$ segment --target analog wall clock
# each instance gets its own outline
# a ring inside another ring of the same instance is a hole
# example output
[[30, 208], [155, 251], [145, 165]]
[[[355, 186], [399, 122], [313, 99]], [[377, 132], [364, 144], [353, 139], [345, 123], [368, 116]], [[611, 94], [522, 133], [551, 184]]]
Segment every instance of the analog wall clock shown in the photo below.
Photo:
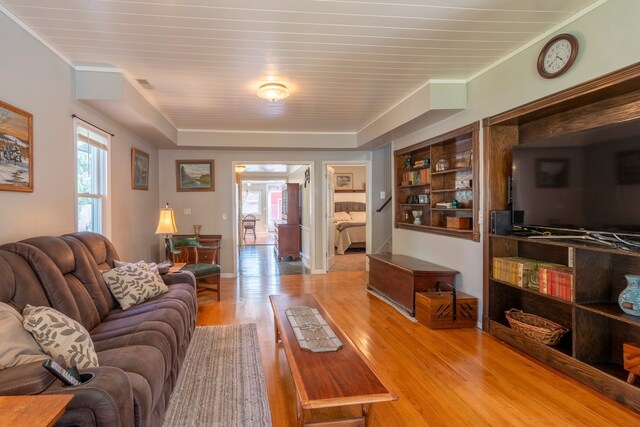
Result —
[[565, 73], [572, 65], [576, 58], [578, 51], [578, 41], [572, 34], [561, 34], [552, 38], [542, 49], [538, 57], [537, 66], [538, 73], [544, 78], [548, 79], [557, 77]]

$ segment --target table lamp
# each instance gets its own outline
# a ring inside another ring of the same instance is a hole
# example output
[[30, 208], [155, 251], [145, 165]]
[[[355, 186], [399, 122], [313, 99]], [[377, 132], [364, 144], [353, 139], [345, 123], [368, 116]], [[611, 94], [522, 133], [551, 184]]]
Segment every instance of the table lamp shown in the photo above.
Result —
[[168, 203], [166, 203], [165, 207], [161, 208], [159, 222], [155, 234], [165, 234], [165, 259], [162, 264], [166, 264], [173, 265], [173, 262], [169, 259], [170, 245], [170, 235], [176, 233], [177, 229], [174, 216], [174, 212], [172, 208], [170, 208]]

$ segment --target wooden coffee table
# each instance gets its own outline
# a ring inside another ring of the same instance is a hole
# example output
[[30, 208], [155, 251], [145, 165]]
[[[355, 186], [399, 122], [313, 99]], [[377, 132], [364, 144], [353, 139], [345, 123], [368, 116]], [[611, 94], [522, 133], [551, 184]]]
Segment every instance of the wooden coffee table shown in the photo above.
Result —
[[[304, 426], [304, 410], [355, 405], [361, 405], [362, 416], [338, 422], [340, 426], [366, 426], [369, 405], [373, 403], [397, 400], [397, 395], [387, 387], [377, 375], [367, 360], [341, 329], [336, 325], [324, 309], [311, 294], [301, 295], [273, 295], [269, 297], [274, 313], [276, 342], [281, 339], [297, 392], [297, 426]], [[336, 352], [316, 353], [301, 350], [285, 312], [286, 309], [295, 306], [305, 306], [316, 308], [343, 344], [343, 348]], [[317, 426], [339, 425], [332, 422], [307, 424]]]

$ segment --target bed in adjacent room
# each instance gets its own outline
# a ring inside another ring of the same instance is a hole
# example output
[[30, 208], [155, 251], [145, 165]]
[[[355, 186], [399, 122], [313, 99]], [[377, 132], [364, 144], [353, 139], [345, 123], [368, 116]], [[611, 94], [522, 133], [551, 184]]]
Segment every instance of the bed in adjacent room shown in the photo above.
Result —
[[361, 202], [335, 202], [334, 224], [335, 230], [335, 240], [336, 254], [340, 255], [344, 255], [346, 250], [350, 248], [362, 248], [366, 247], [366, 204]]

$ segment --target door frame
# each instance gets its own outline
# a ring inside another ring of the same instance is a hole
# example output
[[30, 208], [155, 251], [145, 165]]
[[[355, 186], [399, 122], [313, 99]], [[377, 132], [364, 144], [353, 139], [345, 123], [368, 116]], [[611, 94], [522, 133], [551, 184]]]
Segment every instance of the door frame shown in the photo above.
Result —
[[[328, 229], [327, 208], [327, 201], [328, 197], [327, 190], [327, 166], [343, 166], [348, 165], [361, 166], [365, 166], [366, 186], [367, 219], [366, 224], [366, 253], [370, 253], [371, 249], [372, 231], [371, 223], [372, 219], [372, 190], [371, 186], [372, 182], [372, 160], [344, 160], [342, 161], [334, 160], [332, 161], [323, 161], [322, 164], [322, 223], [321, 225], [323, 230], [322, 237], [323, 262], [322, 269], [325, 273], [328, 271], [327, 264], [328, 266], [328, 238], [326, 230]], [[367, 272], [369, 268], [368, 258], [367, 257], [366, 265]]]
[[[233, 277], [237, 277], [239, 268], [239, 216], [238, 196], [239, 188], [236, 181], [236, 174], [235, 169], [236, 165], [259, 164], [273, 164], [296, 165], [310, 168], [310, 173], [313, 183], [315, 161], [311, 160], [290, 160], [286, 161], [278, 160], [261, 161], [249, 160], [233, 160], [231, 163], [231, 179], [232, 193], [236, 197], [232, 197], [231, 206], [233, 230], [233, 238], [232, 242], [233, 248], [233, 258], [232, 262], [233, 268]], [[315, 185], [310, 185], [310, 222], [309, 226], [310, 230], [310, 271], [313, 273], [316, 267], [316, 230], [314, 218], [315, 210]]]

